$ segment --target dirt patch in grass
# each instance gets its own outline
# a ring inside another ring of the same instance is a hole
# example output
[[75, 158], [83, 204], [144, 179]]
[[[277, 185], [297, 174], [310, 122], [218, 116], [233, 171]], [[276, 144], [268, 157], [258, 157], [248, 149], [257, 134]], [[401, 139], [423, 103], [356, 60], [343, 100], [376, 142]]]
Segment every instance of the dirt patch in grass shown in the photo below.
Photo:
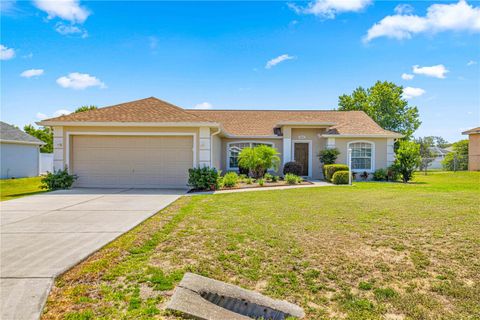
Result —
[[480, 230], [478, 173], [435, 174], [417, 177], [418, 184], [396, 184], [358, 183], [352, 188], [321, 187], [254, 193], [238, 193], [184, 197], [103, 249], [59, 278], [48, 300], [43, 319], [178, 319], [177, 315], [165, 311], [164, 307], [184, 273], [188, 271], [228, 282], [301, 305], [311, 319], [473, 319], [480, 314]]

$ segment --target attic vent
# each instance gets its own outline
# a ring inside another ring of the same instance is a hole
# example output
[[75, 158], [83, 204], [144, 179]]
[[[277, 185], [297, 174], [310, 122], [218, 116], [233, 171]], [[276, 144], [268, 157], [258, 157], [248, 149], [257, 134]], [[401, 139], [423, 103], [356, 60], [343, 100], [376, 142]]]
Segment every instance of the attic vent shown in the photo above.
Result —
[[282, 134], [281, 128], [274, 128], [274, 134], [278, 136], [283, 136], [283, 132]]

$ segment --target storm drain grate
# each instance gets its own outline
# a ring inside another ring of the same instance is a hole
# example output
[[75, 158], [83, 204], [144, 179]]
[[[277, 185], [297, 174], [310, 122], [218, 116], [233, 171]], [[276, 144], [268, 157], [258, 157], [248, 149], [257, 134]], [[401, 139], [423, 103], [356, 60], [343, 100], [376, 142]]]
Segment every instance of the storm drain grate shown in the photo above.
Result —
[[264, 306], [259, 305], [255, 303], [247, 301], [246, 299], [240, 299], [226, 296], [211, 292], [204, 292], [206, 291], [200, 293], [201, 297], [214, 304], [223, 308], [242, 315], [247, 316], [254, 319], [275, 320], [283, 320], [291, 316], [283, 312]]
[[273, 299], [256, 292], [244, 289], [237, 286], [191, 273], [186, 273], [182, 280], [176, 288], [172, 297], [167, 305], [167, 309], [176, 311], [182, 313], [186, 316], [202, 320], [249, 320], [253, 319], [274, 320], [283, 320], [291, 317], [300, 319], [305, 316], [303, 309], [296, 305], [285, 301]]

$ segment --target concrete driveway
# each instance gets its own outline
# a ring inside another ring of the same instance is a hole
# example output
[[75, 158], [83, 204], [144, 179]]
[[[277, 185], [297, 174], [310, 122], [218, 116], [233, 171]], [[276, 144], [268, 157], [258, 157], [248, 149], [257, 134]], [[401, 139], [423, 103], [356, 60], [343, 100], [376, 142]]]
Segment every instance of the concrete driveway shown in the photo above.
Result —
[[146, 189], [91, 189], [79, 188], [70, 190], [58, 191], [1, 202], [0, 207], [1, 241], [0, 245], [1, 303], [0, 319], [15, 320], [38, 319], [54, 278], [114, 239], [165, 207], [184, 194], [186, 190]]

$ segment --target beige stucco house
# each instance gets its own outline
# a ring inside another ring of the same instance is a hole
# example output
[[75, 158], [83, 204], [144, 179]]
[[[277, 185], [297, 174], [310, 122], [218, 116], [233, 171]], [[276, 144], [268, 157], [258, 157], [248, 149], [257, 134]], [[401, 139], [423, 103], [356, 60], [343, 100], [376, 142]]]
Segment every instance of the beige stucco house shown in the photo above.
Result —
[[469, 136], [469, 142], [468, 157], [469, 155], [468, 163], [468, 167], [469, 171], [479, 171], [480, 169], [480, 127], [477, 127], [470, 130], [461, 133]]
[[394, 160], [394, 141], [402, 135], [381, 128], [363, 112], [354, 111], [216, 110], [193, 110], [183, 109], [153, 97], [120, 104], [95, 110], [67, 115], [41, 121], [38, 125], [54, 127], [54, 169], [68, 168], [70, 172], [78, 175], [77, 187], [186, 187], [189, 167], [212, 166], [224, 172], [238, 170], [238, 154], [242, 148], [259, 144], [272, 145], [279, 153], [283, 164], [294, 160], [303, 163], [305, 177], [322, 178], [321, 167], [317, 155], [323, 148], [338, 148], [341, 153], [336, 162], [346, 164], [348, 147], [352, 149], [353, 171], [372, 172], [379, 168], [388, 167]]

